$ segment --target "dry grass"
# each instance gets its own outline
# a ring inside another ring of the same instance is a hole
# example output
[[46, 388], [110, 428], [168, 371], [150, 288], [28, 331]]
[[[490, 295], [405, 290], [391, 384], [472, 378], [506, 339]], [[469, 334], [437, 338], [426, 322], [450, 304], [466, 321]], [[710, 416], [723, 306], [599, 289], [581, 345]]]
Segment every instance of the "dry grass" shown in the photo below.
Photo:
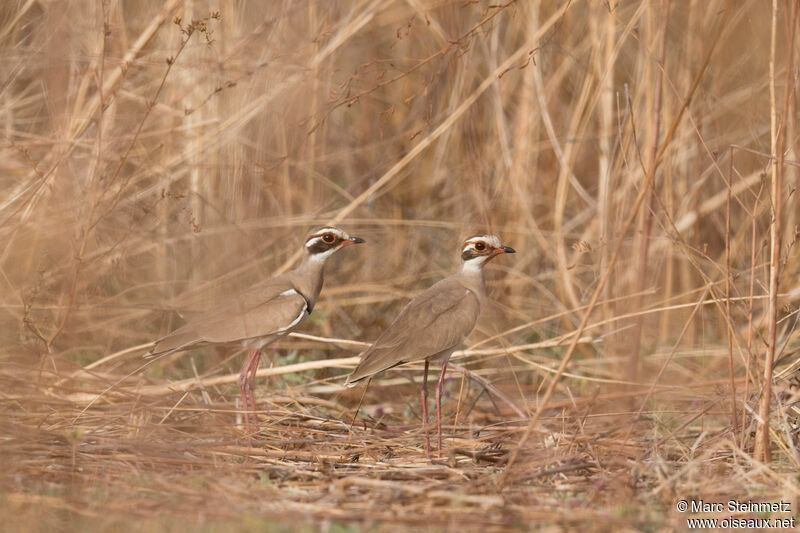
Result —
[[[7, 531], [98, 530], [500, 530], [510, 528], [685, 529], [687, 516], [674, 510], [679, 499], [789, 501], [797, 514], [800, 496], [797, 416], [798, 194], [795, 15], [790, 2], [600, 2], [357, 0], [345, 2], [206, 0], [49, 2], [20, 0], [0, 6], [0, 151], [0, 340], [0, 505]], [[250, 438], [241, 431], [235, 380], [243, 355], [234, 349], [201, 350], [145, 365], [143, 346], [229, 293], [293, 264], [304, 231], [334, 221], [369, 242], [335, 257], [316, 311], [301, 333], [278, 343], [259, 372], [260, 432]], [[494, 231], [520, 253], [494, 262], [487, 272], [491, 299], [447, 382], [445, 454], [431, 461], [425, 459], [418, 390], [421, 371], [414, 365], [384, 373], [365, 390], [340, 387], [360, 348], [384, 328], [410, 296], [456, 268], [459, 239], [477, 231]]]

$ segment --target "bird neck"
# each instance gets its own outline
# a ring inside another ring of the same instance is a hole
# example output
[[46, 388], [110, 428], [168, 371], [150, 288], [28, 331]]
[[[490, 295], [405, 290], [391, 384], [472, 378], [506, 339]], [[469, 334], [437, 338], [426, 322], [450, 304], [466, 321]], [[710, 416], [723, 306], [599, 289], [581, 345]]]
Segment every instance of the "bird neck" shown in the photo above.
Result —
[[485, 291], [485, 283], [483, 269], [485, 261], [481, 261], [476, 258], [471, 260], [464, 261], [458, 274], [464, 285], [475, 293], [482, 302]]
[[311, 254], [305, 253], [302, 262], [293, 272], [293, 281], [296, 286], [307, 298], [311, 300], [312, 305], [317, 300], [323, 284], [325, 263], [327, 258], [327, 254]]
[[483, 268], [488, 261], [486, 256], [479, 256], [463, 261], [463, 263], [460, 272], [466, 275], [478, 277], [483, 278]]

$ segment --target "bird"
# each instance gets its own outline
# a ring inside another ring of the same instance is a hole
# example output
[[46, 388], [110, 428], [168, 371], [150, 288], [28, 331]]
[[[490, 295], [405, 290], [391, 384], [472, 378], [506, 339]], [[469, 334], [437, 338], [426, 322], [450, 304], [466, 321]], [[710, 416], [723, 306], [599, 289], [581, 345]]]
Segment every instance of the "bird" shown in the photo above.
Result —
[[424, 372], [421, 391], [426, 448], [426, 455], [430, 458], [430, 438], [428, 433], [427, 382], [429, 362], [442, 361], [441, 371], [436, 387], [436, 399], [438, 450], [439, 455], [442, 447], [441, 426], [441, 397], [443, 382], [449, 358], [476, 324], [485, 296], [484, 266], [500, 254], [516, 253], [513, 248], [503, 245], [496, 235], [475, 235], [464, 240], [461, 250], [462, 265], [459, 271], [439, 281], [413, 298], [401, 311], [395, 319], [361, 355], [358, 365], [346, 379], [345, 386], [351, 386], [384, 370], [406, 363], [424, 361]]
[[311, 232], [305, 237], [302, 262], [296, 269], [264, 280], [235, 296], [222, 302], [211, 310], [169, 334], [157, 340], [146, 356], [151, 358], [210, 345], [240, 344], [251, 351], [238, 381], [242, 406], [245, 414], [245, 427], [248, 432], [257, 427], [257, 418], [254, 412], [255, 406], [254, 385], [261, 352], [264, 347], [292, 331], [305, 321], [313, 310], [323, 284], [325, 262], [335, 253], [347, 245], [365, 243], [364, 239], [350, 235], [339, 227], [322, 227]]

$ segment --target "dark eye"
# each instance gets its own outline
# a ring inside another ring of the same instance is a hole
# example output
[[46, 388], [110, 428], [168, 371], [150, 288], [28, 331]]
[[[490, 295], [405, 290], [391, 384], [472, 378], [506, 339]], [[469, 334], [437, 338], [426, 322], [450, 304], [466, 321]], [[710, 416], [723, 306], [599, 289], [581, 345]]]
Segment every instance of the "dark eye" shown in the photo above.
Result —
[[479, 251], [481, 251], [485, 250], [486, 246], [483, 242], [477, 242], [475, 245], [475, 249]]
[[332, 243], [336, 240], [335, 239], [334, 235], [331, 233], [327, 233], [322, 236], [322, 240], [326, 243]]

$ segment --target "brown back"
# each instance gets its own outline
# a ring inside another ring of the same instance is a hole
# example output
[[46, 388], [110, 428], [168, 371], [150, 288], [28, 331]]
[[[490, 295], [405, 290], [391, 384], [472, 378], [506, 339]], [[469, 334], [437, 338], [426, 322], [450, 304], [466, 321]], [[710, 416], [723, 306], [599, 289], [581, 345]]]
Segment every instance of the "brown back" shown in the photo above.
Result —
[[473, 328], [480, 313], [482, 284], [477, 288], [460, 274], [456, 274], [440, 281], [418, 295], [407, 304], [394, 321], [362, 355], [358, 366], [348, 378], [347, 383], [353, 383], [386, 369], [404, 363], [423, 360], [456, 348]]
[[305, 313], [308, 306], [306, 299], [294, 286], [289, 275], [282, 275], [262, 282], [213, 309], [158, 341], [150, 353], [155, 355], [206, 344], [230, 343], [274, 335], [299, 322], [298, 318]]

